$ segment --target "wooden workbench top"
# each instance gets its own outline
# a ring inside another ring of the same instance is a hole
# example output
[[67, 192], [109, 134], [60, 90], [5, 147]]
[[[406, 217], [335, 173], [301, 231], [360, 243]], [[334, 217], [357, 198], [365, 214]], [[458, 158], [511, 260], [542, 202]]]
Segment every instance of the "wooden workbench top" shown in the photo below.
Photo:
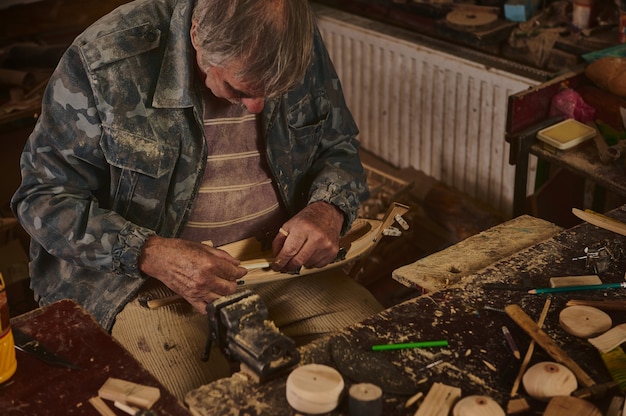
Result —
[[[421, 391], [426, 394], [433, 383], [437, 382], [461, 388], [463, 396], [478, 394], [490, 396], [506, 409], [511, 387], [521, 362], [513, 356], [502, 334], [502, 324], [508, 327], [523, 356], [531, 340], [501, 309], [516, 303], [534, 320], [538, 318], [548, 295], [531, 295], [522, 286], [526, 281], [537, 287], [547, 287], [551, 277], [590, 274], [583, 261], [571, 260], [584, 254], [585, 248], [608, 243], [626, 247], [626, 238], [588, 224], [582, 224], [507, 257], [463, 279], [462, 283], [402, 303], [345, 330], [334, 336], [322, 339], [301, 348], [302, 362], [327, 364], [340, 370], [348, 388], [352, 383], [371, 382], [383, 387], [383, 415], [414, 415], [416, 407], [404, 408], [409, 396]], [[202, 387], [190, 393], [186, 401], [195, 415], [219, 414], [227, 411], [231, 414], [264, 415], [294, 415], [285, 398], [286, 376], [258, 385], [240, 372], [231, 377]], [[568, 335], [559, 325], [558, 315], [569, 299], [626, 299], [624, 290], [552, 294], [550, 307], [544, 327], [545, 332], [598, 384], [612, 380], [596, 349], [588, 341]], [[369, 351], [372, 344], [430, 340], [448, 339], [449, 347], [378, 352]], [[599, 275], [604, 282], [623, 281], [626, 259], [622, 256]], [[553, 361], [541, 348], [536, 347], [531, 364], [542, 361]], [[544, 409], [547, 404], [527, 398], [535, 413]], [[347, 399], [331, 415], [348, 415]], [[611, 215], [626, 221], [626, 210], [618, 208]], [[614, 325], [623, 322], [626, 318], [613, 313]], [[507, 289], [495, 289], [487, 284], [504, 285]], [[427, 365], [442, 360], [440, 364], [427, 369]]]

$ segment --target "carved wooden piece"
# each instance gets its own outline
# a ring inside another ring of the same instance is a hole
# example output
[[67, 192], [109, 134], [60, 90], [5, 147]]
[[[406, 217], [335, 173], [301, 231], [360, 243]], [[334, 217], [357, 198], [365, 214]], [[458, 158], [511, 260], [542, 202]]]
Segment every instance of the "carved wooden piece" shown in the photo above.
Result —
[[473, 396], [468, 396], [460, 400], [454, 407], [452, 415], [455, 416], [505, 416], [505, 413], [498, 403], [488, 396], [478, 395], [471, 395]]
[[573, 306], [562, 309], [559, 315], [559, 323], [564, 330], [570, 334], [582, 338], [589, 338], [603, 333], [611, 328], [612, 324], [612, 320], [610, 316], [599, 309], [587, 306]]
[[561, 396], [552, 398], [548, 404], [544, 413], [543, 416], [570, 416], [574, 415], [579, 416], [602, 416], [602, 412], [600, 412], [598, 408], [588, 401], [574, 397]]
[[289, 405], [299, 412], [307, 414], [321, 414], [331, 412], [338, 406], [340, 396], [344, 388], [344, 382], [340, 373], [333, 368], [325, 365], [317, 364], [308, 364], [299, 367], [292, 371], [288, 377], [286, 383], [286, 397]]
[[564, 366], [554, 362], [541, 362], [530, 367], [524, 375], [522, 381], [527, 394], [537, 400], [546, 401], [555, 396], [568, 396], [577, 389], [578, 385], [574, 373]]

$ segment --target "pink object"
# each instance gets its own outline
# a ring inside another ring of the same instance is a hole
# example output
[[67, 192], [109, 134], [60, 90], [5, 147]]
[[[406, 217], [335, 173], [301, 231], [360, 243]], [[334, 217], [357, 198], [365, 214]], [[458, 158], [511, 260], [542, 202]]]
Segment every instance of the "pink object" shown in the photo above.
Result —
[[552, 117], [560, 115], [567, 118], [571, 118], [584, 123], [594, 120], [596, 112], [595, 108], [586, 103], [581, 96], [577, 92], [570, 88], [567, 88], [554, 95], [551, 100], [550, 115]]

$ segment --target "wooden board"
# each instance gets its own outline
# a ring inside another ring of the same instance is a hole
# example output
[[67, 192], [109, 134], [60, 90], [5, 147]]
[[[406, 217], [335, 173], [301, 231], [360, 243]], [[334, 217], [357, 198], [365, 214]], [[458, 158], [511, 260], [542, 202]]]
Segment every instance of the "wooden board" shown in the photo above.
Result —
[[459, 283], [464, 277], [514, 253], [553, 236], [563, 229], [551, 223], [528, 215], [523, 215], [477, 234], [441, 251], [395, 270], [392, 275], [395, 280], [409, 287], [419, 287], [428, 292], [432, 292]]

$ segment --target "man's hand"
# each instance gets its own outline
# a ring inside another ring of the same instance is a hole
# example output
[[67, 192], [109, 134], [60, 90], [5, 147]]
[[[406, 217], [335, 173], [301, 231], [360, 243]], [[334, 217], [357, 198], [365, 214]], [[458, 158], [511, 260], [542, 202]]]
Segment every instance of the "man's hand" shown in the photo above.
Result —
[[272, 266], [272, 270], [290, 272], [297, 271], [303, 266], [308, 268], [325, 266], [335, 259], [339, 249], [339, 239], [344, 220], [344, 213], [331, 204], [321, 201], [310, 204], [283, 225], [282, 229], [286, 234], [280, 233], [274, 238], [272, 246], [275, 258]]
[[220, 297], [234, 293], [237, 287], [236, 281], [246, 274], [247, 270], [239, 266], [239, 262], [224, 251], [210, 247], [206, 245], [180, 239], [172, 239], [153, 236], [146, 241], [139, 262], [140, 269], [145, 273], [159, 280], [175, 292], [183, 297], [196, 309], [202, 313], [206, 313], [206, 304]]

